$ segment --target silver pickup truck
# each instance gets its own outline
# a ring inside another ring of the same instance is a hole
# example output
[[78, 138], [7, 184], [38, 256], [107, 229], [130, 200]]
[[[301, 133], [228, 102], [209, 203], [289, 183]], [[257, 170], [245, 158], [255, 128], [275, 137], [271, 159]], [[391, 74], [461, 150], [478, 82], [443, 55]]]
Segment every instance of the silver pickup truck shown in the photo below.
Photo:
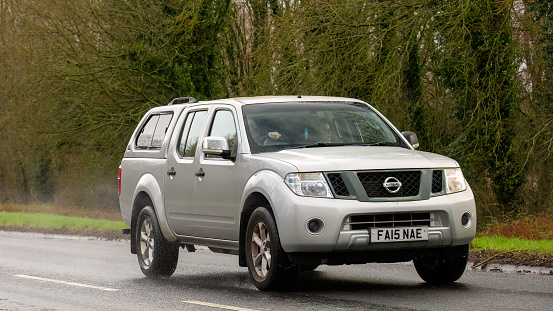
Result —
[[315, 269], [320, 265], [354, 264], [413, 261], [419, 276], [428, 283], [454, 282], [462, 276], [466, 266], [469, 246], [475, 235], [476, 217], [474, 197], [456, 161], [440, 155], [414, 150], [418, 145], [417, 135], [411, 132], [400, 132], [374, 108], [359, 100], [346, 98], [277, 96], [228, 99], [200, 102], [192, 98], [176, 99], [168, 105], [151, 109], [137, 127], [128, 145], [119, 170], [119, 198], [122, 215], [131, 232], [131, 252], [137, 255], [141, 270], [148, 276], [171, 276], [176, 269], [180, 247], [193, 251], [196, 245], [208, 246], [211, 251], [238, 255], [238, 265], [248, 268], [252, 282], [259, 290], [279, 290], [291, 285], [301, 271]]

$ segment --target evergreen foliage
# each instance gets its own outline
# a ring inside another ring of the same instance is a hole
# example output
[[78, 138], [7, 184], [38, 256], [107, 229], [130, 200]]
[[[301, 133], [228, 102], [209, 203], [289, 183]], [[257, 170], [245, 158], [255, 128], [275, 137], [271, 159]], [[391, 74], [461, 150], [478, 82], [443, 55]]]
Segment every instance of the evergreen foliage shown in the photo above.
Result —
[[0, 0], [0, 137], [3, 151], [0, 155], [0, 201], [47, 201], [73, 205], [117, 207], [115, 171], [131, 132], [146, 110], [180, 96], [192, 96], [202, 100], [238, 96], [295, 94], [292, 72], [302, 94], [343, 96], [363, 99], [381, 111], [402, 130], [418, 132], [423, 150], [445, 154], [459, 161], [476, 195], [481, 216], [518, 213], [534, 213], [553, 210], [553, 176], [551, 150], [553, 146], [553, 38], [551, 34], [553, 13], [547, 0], [408, 0], [404, 1], [328, 0], [217, 0], [213, 1], [197, 0], [81, 0]]

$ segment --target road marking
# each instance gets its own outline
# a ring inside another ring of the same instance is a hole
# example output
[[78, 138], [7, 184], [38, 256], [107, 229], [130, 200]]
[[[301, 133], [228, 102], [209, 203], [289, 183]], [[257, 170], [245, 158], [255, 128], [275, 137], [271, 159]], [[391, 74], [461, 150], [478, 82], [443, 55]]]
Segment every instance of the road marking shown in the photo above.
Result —
[[245, 308], [230, 306], [216, 304], [212, 303], [197, 301], [183, 301], [181, 302], [186, 303], [198, 305], [207, 306], [215, 308], [238, 311], [260, 311], [258, 310]]
[[70, 282], [58, 280], [43, 278], [34, 276], [24, 275], [13, 275], [16, 277], [30, 279], [49, 282], [63, 284], [73, 286], [82, 287], [101, 290], [106, 291], [119, 291], [119, 289], [108, 288], [104, 287], [97, 286], [85, 284]]

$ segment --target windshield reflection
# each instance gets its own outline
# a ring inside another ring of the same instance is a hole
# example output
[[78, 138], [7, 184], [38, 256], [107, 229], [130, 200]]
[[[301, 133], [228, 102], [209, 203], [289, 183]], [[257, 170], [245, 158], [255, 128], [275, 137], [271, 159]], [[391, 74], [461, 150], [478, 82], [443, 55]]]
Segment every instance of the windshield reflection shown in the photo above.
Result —
[[296, 102], [292, 103], [273, 103], [246, 105], [242, 107], [250, 149], [254, 153], [274, 151], [292, 148], [299, 148], [322, 147], [350, 145], [395, 146], [406, 147], [402, 141], [386, 122], [368, 106], [361, 103], [345, 102]]

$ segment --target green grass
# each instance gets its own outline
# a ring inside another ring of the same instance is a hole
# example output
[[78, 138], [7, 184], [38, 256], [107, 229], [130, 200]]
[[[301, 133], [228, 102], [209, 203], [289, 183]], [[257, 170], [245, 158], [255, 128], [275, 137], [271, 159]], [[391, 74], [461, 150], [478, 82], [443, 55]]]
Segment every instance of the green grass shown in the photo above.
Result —
[[49, 214], [43, 214], [39, 213], [35, 214], [31, 214], [20, 212], [10, 212], [2, 211], [0, 214], [0, 226], [13, 227], [41, 228], [48, 229], [88, 230], [101, 231], [110, 231], [115, 230], [119, 231], [123, 228], [129, 228], [123, 221], [117, 221], [98, 219], [94, 219], [86, 217], [73, 217]]
[[471, 245], [472, 248], [476, 250], [482, 249], [483, 250], [508, 251], [512, 251], [514, 250], [526, 252], [536, 252], [544, 254], [553, 254], [553, 240], [528, 240], [516, 238], [510, 238], [498, 236], [494, 237], [479, 237], [474, 239]]

